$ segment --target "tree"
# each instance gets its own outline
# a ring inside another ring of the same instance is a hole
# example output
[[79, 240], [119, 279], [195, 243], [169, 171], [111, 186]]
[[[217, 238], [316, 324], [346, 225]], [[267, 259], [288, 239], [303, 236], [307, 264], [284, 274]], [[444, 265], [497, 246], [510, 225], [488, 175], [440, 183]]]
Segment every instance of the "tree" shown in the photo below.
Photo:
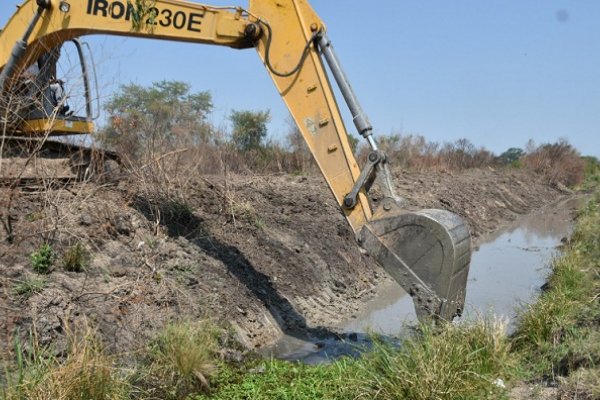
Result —
[[205, 143], [210, 139], [210, 126], [206, 120], [207, 115], [211, 112], [213, 107], [211, 94], [206, 91], [190, 93], [191, 86], [187, 83], [178, 81], [162, 81], [153, 83], [150, 87], [141, 86], [133, 83], [121, 86], [119, 91], [113, 94], [109, 101], [105, 104], [105, 108], [109, 115], [110, 125], [105, 128], [100, 140], [107, 144], [136, 158], [140, 156], [141, 151], [147, 150], [153, 153], [157, 151], [165, 151], [178, 145], [191, 145]]
[[240, 151], [244, 152], [250, 150], [260, 149], [268, 133], [267, 124], [270, 120], [270, 111], [239, 111], [233, 110], [230, 115], [229, 118], [233, 125], [232, 132], [232, 141], [235, 147]]
[[514, 163], [518, 161], [522, 157], [526, 154], [524, 150], [520, 148], [516, 148], [512, 147], [514, 148], [510, 148], [501, 154], [499, 157], [501, 163], [506, 165]]

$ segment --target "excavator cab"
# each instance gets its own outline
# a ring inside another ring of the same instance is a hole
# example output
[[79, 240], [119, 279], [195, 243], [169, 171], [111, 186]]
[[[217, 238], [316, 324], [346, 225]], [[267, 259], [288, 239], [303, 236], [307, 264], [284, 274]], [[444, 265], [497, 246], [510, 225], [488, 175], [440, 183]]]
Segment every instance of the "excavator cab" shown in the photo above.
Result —
[[[88, 134], [94, 131], [94, 120], [92, 100], [90, 70], [85, 55], [85, 48], [88, 44], [76, 38], [41, 55], [30, 68], [35, 70], [34, 76], [28, 76], [33, 88], [27, 92], [34, 98], [35, 107], [29, 107], [22, 112], [21, 123], [17, 129], [25, 136], [33, 137], [38, 136], [59, 136]], [[69, 77], [68, 82], [63, 81], [63, 77], [59, 76], [59, 70], [58, 66], [61, 53], [67, 51], [72, 54], [74, 49], [77, 64], [74, 69], [80, 72], [77, 77]], [[83, 90], [78, 93], [77, 99], [72, 99], [73, 95], [69, 89], [75, 87], [75, 82], [80, 82]], [[69, 105], [73, 101], [76, 106]], [[69, 49], [67, 45], [74, 46]]]
[[[2, 172], [2, 177], [12, 179], [25, 183], [49, 179], [60, 181], [71, 181], [118, 170], [118, 155], [109, 151], [102, 151], [79, 143], [89, 142], [89, 139], [75, 140], [73, 136], [90, 134], [95, 131], [94, 120], [98, 118], [98, 105], [94, 114], [92, 87], [91, 82], [95, 83], [96, 95], [98, 91], [92, 52], [87, 44], [76, 37], [46, 49], [25, 68], [23, 72], [13, 77], [9, 90], [5, 90], [4, 99], [0, 104], [0, 108], [4, 117], [0, 123], [6, 133], [2, 138], [4, 152], [0, 156], [11, 159], [12, 163], [6, 163]], [[10, 76], [4, 72], [6, 67], [2, 70], [4, 82]], [[86, 54], [93, 61], [90, 69]], [[8, 104], [12, 106], [7, 111], [2, 108]]]

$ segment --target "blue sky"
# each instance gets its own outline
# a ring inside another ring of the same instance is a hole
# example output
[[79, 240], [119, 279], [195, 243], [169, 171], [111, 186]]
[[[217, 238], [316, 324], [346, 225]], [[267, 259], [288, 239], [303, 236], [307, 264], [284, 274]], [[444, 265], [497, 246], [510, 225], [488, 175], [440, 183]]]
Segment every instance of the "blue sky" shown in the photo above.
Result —
[[[377, 133], [422, 134], [428, 139], [442, 142], [466, 138], [499, 154], [510, 147], [523, 147], [530, 138], [539, 143], [566, 138], [584, 154], [600, 155], [600, 0], [497, 0], [343, 1], [311, 0], [313, 6], [327, 25], [329, 33], [354, 88]], [[88, 39], [94, 50], [100, 76], [101, 96], [108, 97], [120, 84], [132, 82], [145, 85], [163, 79], [188, 81], [195, 91], [209, 90], [213, 96], [215, 111], [211, 118], [216, 125], [227, 126], [227, 116], [232, 109], [270, 109], [273, 117], [269, 132], [276, 137], [282, 137], [288, 129], [286, 121], [288, 114], [260, 60], [253, 50], [236, 51], [228, 48], [117, 37], [95, 36]], [[1, 0], [0, 25], [4, 24], [20, 0]], [[217, 0], [210, 5], [230, 5], [236, 2]], [[354, 125], [346, 124], [352, 133]], [[246, 1], [235, 4], [246, 6]]]

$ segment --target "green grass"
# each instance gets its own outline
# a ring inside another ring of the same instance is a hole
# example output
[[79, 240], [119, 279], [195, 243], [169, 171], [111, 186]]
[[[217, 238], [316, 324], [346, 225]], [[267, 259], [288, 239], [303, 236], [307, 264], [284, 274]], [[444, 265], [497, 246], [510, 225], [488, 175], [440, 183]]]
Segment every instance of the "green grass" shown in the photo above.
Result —
[[377, 341], [373, 349], [358, 359], [343, 358], [327, 365], [312, 366], [275, 360], [262, 362], [250, 369], [239, 369], [224, 367], [216, 380], [219, 385], [215, 392], [196, 397], [197, 400], [212, 399], [279, 399], [283, 400], [310, 399], [408, 399], [413, 400], [428, 399], [499, 399], [505, 394], [505, 389], [496, 383], [498, 379], [505, 381], [517, 374], [517, 361], [510, 352], [509, 340], [504, 333], [504, 323], [479, 320], [470, 323], [437, 327], [423, 325], [420, 330], [402, 340], [400, 346], [394, 346]]
[[47, 279], [31, 276], [26, 276], [23, 280], [19, 281], [15, 284], [13, 288], [13, 292], [18, 295], [28, 297], [40, 292], [46, 287], [47, 283]]
[[420, 334], [404, 339], [396, 350], [385, 346], [377, 346], [373, 352], [366, 355], [360, 365], [361, 388], [358, 392], [366, 398], [381, 399], [409, 399], [413, 400], [440, 399], [494, 399], [502, 397], [504, 389], [495, 383], [500, 379], [505, 382], [517, 374], [517, 363], [510, 351], [510, 343], [505, 334], [505, 323], [491, 319], [481, 319], [459, 324], [450, 324], [440, 327], [423, 326]]
[[[599, 205], [600, 197], [596, 197], [581, 213], [570, 243], [564, 250], [562, 255], [554, 260], [547, 290], [542, 293], [538, 301], [530, 305], [523, 311], [518, 329], [513, 339], [515, 351], [521, 356], [524, 368], [530, 372], [529, 378], [564, 381], [567, 388], [572, 376], [590, 377], [598, 375], [600, 362], [600, 214]], [[576, 394], [582, 398], [596, 392], [599, 385], [586, 387], [582, 382], [578, 387]]]
[[296, 362], [290, 362], [275, 360], [263, 361], [239, 368], [223, 365], [214, 382], [219, 386], [210, 395], [206, 394], [195, 397], [196, 400], [212, 399], [233, 400], [251, 399], [256, 400], [270, 399], [289, 400], [334, 399], [346, 399], [353, 398], [357, 369], [355, 360], [343, 359], [329, 365], [321, 365], [311, 366]]

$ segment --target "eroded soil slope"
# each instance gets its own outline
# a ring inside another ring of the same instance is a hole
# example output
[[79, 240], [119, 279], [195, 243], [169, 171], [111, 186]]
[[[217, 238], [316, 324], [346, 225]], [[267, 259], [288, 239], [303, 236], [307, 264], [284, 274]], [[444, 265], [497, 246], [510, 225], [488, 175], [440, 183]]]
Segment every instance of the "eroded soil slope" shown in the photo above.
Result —
[[[3, 353], [10, 350], [15, 332], [23, 336], [34, 330], [42, 344], [52, 344], [58, 354], [66, 347], [65, 328], [85, 319], [93, 323], [112, 350], [124, 354], [142, 344], [168, 321], [178, 318], [212, 318], [230, 324], [247, 347], [261, 346], [274, 341], [284, 332], [298, 336], [328, 334], [331, 326], [356, 312], [386, 274], [355, 245], [353, 236], [322, 179], [318, 177], [279, 176], [230, 177], [199, 178], [186, 187], [185, 196], [166, 199], [138, 190], [135, 182], [122, 181], [117, 185], [82, 184], [66, 188], [39, 191], [0, 189], [0, 213], [3, 225], [0, 241], [0, 345]], [[467, 219], [475, 236], [488, 232], [519, 215], [568, 195], [567, 191], [545, 185], [536, 177], [512, 171], [474, 170], [459, 174], [415, 173], [396, 172], [397, 191], [416, 207], [448, 208]], [[48, 281], [40, 293], [18, 295], [15, 289], [19, 283], [37, 276], [31, 268], [30, 255], [42, 242], [49, 242], [59, 255], [52, 272], [42, 277]], [[90, 251], [90, 262], [85, 272], [67, 272], [61, 266], [61, 255], [79, 241]]]

